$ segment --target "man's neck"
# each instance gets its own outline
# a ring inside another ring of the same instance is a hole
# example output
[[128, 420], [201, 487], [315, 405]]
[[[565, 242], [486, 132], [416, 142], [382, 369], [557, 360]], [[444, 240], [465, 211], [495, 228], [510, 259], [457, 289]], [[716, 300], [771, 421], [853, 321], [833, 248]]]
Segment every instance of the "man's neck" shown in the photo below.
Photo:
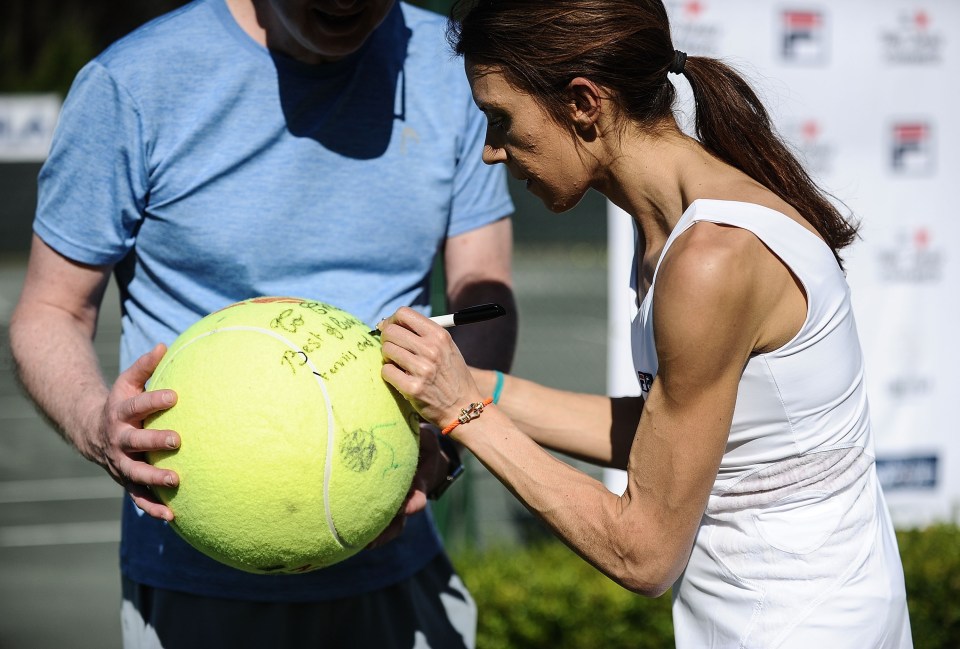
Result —
[[267, 41], [265, 28], [260, 23], [252, 0], [226, 0], [227, 5], [233, 17], [240, 27], [256, 42], [265, 47]]

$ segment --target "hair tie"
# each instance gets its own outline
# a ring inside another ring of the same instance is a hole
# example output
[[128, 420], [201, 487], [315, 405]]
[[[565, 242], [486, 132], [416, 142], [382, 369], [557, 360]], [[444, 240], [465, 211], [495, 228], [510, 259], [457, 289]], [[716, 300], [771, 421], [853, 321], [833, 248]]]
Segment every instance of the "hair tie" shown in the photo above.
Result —
[[685, 64], [687, 57], [686, 53], [675, 49], [674, 59], [668, 69], [668, 73], [678, 74], [683, 74], [685, 69]]

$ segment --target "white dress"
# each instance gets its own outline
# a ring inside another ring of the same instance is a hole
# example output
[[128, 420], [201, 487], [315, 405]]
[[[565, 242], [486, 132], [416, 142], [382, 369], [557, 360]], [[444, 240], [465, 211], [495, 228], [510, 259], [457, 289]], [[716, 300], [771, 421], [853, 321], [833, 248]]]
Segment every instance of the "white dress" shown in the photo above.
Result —
[[[876, 474], [862, 358], [847, 283], [828, 246], [785, 214], [755, 204], [699, 199], [688, 208], [667, 240], [661, 259], [678, 235], [699, 220], [727, 224], [751, 231], [790, 268], [806, 290], [808, 315], [799, 333], [779, 350], [750, 357], [741, 379], [727, 446], [686, 569], [673, 587], [673, 618], [678, 648], [734, 647], [738, 648], [859, 649], [912, 647], [902, 568], [893, 528]], [[653, 298], [657, 274], [639, 309], [632, 327], [633, 360], [646, 396], [658, 366], [653, 335]]]

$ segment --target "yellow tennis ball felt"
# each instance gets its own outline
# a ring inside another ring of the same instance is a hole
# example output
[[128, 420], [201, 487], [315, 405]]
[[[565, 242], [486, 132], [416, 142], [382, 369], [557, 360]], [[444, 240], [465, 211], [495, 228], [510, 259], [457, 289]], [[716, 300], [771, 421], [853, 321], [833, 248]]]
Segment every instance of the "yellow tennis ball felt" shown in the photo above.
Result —
[[173, 528], [193, 547], [230, 566], [256, 573], [300, 573], [327, 566], [353, 555], [378, 536], [397, 513], [412, 482], [419, 454], [418, 416], [408, 403], [382, 380], [380, 342], [359, 319], [330, 305], [296, 298], [265, 297], [239, 302], [207, 316], [190, 327], [171, 345], [149, 382], [149, 390], [168, 388], [177, 391], [178, 403], [146, 421], [147, 428], [177, 430], [182, 444], [176, 451], [149, 453], [150, 463], [179, 473], [180, 487], [157, 489], [158, 497], [174, 511]]

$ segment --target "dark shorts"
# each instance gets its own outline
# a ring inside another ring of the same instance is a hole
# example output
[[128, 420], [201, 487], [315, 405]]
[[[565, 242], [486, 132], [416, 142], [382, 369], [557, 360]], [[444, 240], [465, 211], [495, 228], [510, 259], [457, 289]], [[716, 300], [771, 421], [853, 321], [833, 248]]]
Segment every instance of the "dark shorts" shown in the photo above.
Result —
[[123, 605], [121, 613], [124, 649], [315, 649], [474, 649], [477, 614], [474, 601], [442, 552], [421, 571], [409, 579], [379, 591], [355, 597], [312, 603], [255, 602], [211, 598], [145, 586], [123, 577]]

